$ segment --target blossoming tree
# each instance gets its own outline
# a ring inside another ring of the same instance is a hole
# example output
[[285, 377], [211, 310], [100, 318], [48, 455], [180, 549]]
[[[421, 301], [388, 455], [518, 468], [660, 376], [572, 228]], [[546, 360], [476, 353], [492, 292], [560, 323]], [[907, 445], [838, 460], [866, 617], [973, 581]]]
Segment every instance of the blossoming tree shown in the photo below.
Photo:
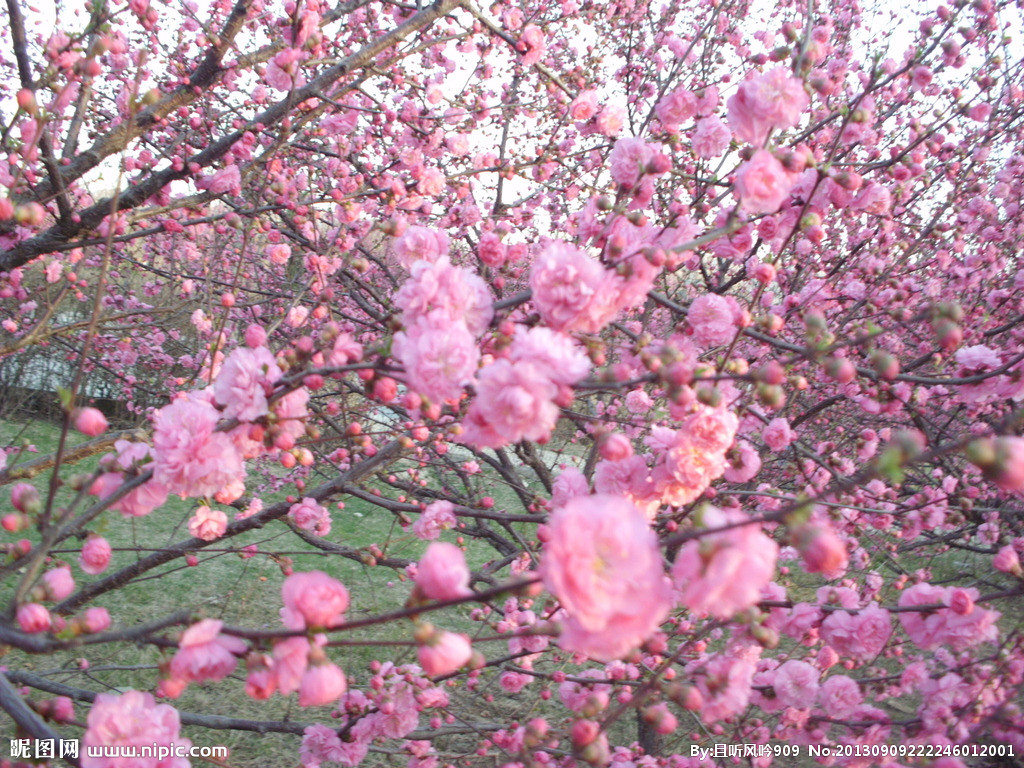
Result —
[[[742, 0], [482, 3], [473, 0], [157, 3], [109, 0], [61, 6], [54, 23], [18, 0], [8, 0], [1, 63], [6, 88], [0, 167], [0, 364], [5, 376], [33, 356], [66, 358], [71, 375], [55, 389], [63, 415], [54, 452], [36, 456], [15, 440], [0, 455], [4, 486], [0, 699], [19, 760], [33, 758], [20, 740], [81, 739], [81, 753], [51, 757], [92, 768], [127, 764], [102, 748], [221, 742], [234, 732], [286, 734], [307, 768], [403, 760], [412, 768], [452, 764], [705, 766], [736, 756], [758, 767], [817, 753], [834, 765], [987, 764], [1024, 751], [1022, 604], [1024, 456], [1024, 216], [1024, 96], [1017, 7], [989, 0], [881, 11], [850, 2], [751, 4]], [[226, 594], [249, 579], [262, 610], [238, 615]], [[117, 386], [120, 418], [90, 400], [96, 376]], [[195, 585], [155, 612], [146, 608], [174, 577]], [[132, 766], [182, 768], [188, 753], [139, 756]], [[265, 765], [252, 740], [231, 761]]]

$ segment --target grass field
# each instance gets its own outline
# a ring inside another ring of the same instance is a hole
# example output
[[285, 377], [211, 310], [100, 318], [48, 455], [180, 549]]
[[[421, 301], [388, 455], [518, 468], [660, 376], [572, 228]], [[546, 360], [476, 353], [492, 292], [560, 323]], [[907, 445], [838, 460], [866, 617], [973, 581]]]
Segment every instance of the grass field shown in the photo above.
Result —
[[[283, 573], [279, 558], [262, 554], [243, 559], [237, 550], [255, 544], [261, 553], [278, 553], [292, 559], [294, 571], [322, 570], [345, 583], [352, 597], [349, 621], [402, 608], [410, 592], [410, 585], [391, 569], [367, 566], [347, 558], [314, 553], [279, 520], [197, 553], [199, 564], [191, 568], [180, 558], [118, 590], [93, 601], [109, 610], [115, 629], [158, 619], [189, 606], [201, 616], [255, 629], [278, 629]], [[13, 650], [2, 660], [8, 667], [31, 671], [63, 684], [97, 691], [127, 689], [153, 690], [159, 678], [158, 662], [169, 657], [151, 646], [121, 645], [89, 649], [89, 671], [80, 670], [76, 652], [34, 657]], [[54, 556], [69, 563], [79, 586], [100, 579], [151, 551], [188, 538], [187, 523], [196, 503], [171, 497], [165, 505], [144, 518], [124, 518], [116, 512], [105, 512], [89, 529], [106, 537], [115, 550], [109, 570], [99, 577], [83, 573], [77, 563], [79, 541], [55, 550]], [[244, 695], [244, 670], [241, 665], [234, 675], [221, 683], [190, 686], [174, 704], [179, 710], [249, 719], [328, 723], [330, 708], [299, 708], [294, 695], [257, 703]], [[400, 527], [390, 513], [361, 500], [346, 497], [344, 510], [332, 509], [333, 525], [328, 540], [353, 547], [379, 546], [388, 556], [416, 560], [427, 545]], [[184, 732], [198, 745], [222, 744], [231, 748], [231, 766], [297, 765], [297, 743], [295, 736], [186, 728]], [[333, 650], [330, 657], [344, 669], [352, 687], [357, 687], [369, 677], [368, 663], [375, 659], [415, 662], [415, 648], [381, 648], [372, 644]], [[0, 445], [31, 444], [39, 453], [22, 453], [22, 462], [55, 451], [60, 431], [53, 424], [0, 422]], [[348, 633], [344, 639], [374, 642], [412, 639], [410, 621]], [[481, 628], [466, 618], [466, 610], [450, 609], [432, 619], [439, 626], [473, 633]], [[492, 549], [470, 538], [466, 556], [472, 568], [495, 556]], [[102, 453], [65, 468], [65, 475], [95, 470]], [[49, 470], [31, 479], [44, 494], [50, 478]], [[13, 737], [11, 721], [0, 717], [0, 737]], [[56, 505], [69, 503], [73, 493], [61, 488]], [[17, 580], [11, 576], [3, 581], [3, 591], [10, 594]], [[265, 504], [274, 503], [284, 492], [262, 496]], [[69, 434], [69, 447], [82, 442], [80, 435]], [[34, 531], [4, 537], [34, 539]], [[456, 534], [447, 531], [442, 537], [453, 542]], [[371, 755], [370, 762], [386, 756]]]

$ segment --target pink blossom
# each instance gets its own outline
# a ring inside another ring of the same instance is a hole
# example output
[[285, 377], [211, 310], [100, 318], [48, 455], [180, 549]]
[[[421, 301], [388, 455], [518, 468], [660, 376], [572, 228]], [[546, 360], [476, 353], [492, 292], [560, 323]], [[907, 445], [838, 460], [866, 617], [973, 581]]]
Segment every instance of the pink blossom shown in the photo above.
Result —
[[777, 211], [788, 196], [793, 186], [793, 178], [770, 152], [763, 150], [757, 150], [751, 159], [741, 165], [736, 175], [734, 191], [746, 211], [755, 214], [773, 213]]
[[559, 413], [553, 401], [558, 393], [557, 387], [540, 367], [527, 363], [514, 364], [503, 358], [484, 368], [479, 377], [476, 396], [463, 423], [462, 442], [479, 447], [499, 447], [524, 440], [546, 441], [555, 427]]
[[843, 675], [833, 675], [826, 679], [819, 689], [819, 704], [821, 708], [829, 717], [843, 719], [853, 714], [861, 704], [863, 700], [859, 685], [850, 677]]
[[463, 392], [463, 388], [474, 380], [480, 357], [480, 353], [473, 336], [464, 323], [454, 322], [442, 312], [432, 312], [394, 336], [393, 353], [402, 363], [406, 372], [406, 381], [410, 388], [432, 402], [439, 403], [457, 400]]
[[45, 632], [50, 629], [52, 621], [49, 611], [43, 606], [37, 603], [28, 603], [20, 605], [16, 614], [16, 619], [21, 630], [27, 633], [36, 633]]
[[280, 91], [289, 91], [295, 88], [301, 88], [305, 83], [305, 79], [302, 75], [299, 66], [309, 55], [297, 48], [288, 48], [277, 53], [271, 61], [267, 64], [265, 78], [267, 83], [273, 88]]
[[218, 681], [230, 674], [237, 665], [237, 657], [245, 652], [246, 644], [239, 638], [221, 635], [222, 621], [211, 619], [205, 619], [193, 625], [183, 633], [178, 649], [171, 661], [170, 671], [173, 678], [186, 682]]
[[223, 511], [204, 505], [198, 507], [188, 524], [188, 530], [191, 535], [204, 541], [212, 541], [223, 536], [227, 529], [228, 519]]
[[817, 698], [819, 690], [819, 672], [809, 663], [798, 660], [790, 659], [782, 664], [775, 672], [772, 685], [777, 699], [785, 707], [806, 708], [811, 707]]
[[97, 409], [92, 407], [78, 409], [75, 418], [75, 428], [80, 432], [86, 435], [94, 437], [99, 435], [106, 431], [109, 425], [107, 420], [103, 413]]
[[337, 665], [326, 661], [319, 663], [313, 663], [309, 665], [303, 674], [299, 689], [299, 706], [321, 706], [335, 703], [347, 691], [347, 683], [344, 673]]
[[209, 176], [202, 177], [195, 185], [200, 189], [206, 190], [215, 195], [230, 194], [238, 196], [241, 192], [241, 176], [238, 166], [231, 164]]
[[545, 40], [543, 32], [537, 25], [532, 24], [528, 24], [523, 28], [517, 48], [523, 53], [522, 62], [525, 66], [531, 66], [539, 62], [543, 56], [545, 51]]
[[809, 524], [799, 528], [793, 532], [794, 544], [801, 553], [806, 569], [810, 573], [823, 573], [828, 579], [837, 578], [846, 569], [848, 562], [848, 554], [845, 546], [828, 524], [821, 526]]
[[583, 653], [598, 661], [608, 661], [622, 656], [652, 634], [666, 617], [673, 603], [671, 587], [662, 569], [660, 548], [643, 514], [624, 498], [600, 494], [588, 497], [576, 497], [553, 513], [549, 520], [549, 535], [540, 564], [540, 573], [546, 586], [558, 599], [567, 615], [559, 644], [568, 650]]
[[809, 99], [801, 81], [793, 77], [785, 67], [776, 67], [767, 73], [750, 77], [742, 82], [737, 92], [727, 102], [729, 124], [738, 139], [757, 146], [763, 145], [771, 128], [784, 129], [795, 125], [809, 105]]
[[680, 86], [662, 97], [655, 106], [655, 111], [662, 124], [669, 132], [676, 132], [680, 126], [694, 117], [697, 112], [697, 99], [694, 93], [684, 87]]
[[699, 695], [693, 704], [699, 704], [700, 717], [706, 722], [711, 722], [729, 719], [739, 714], [747, 705], [750, 699], [752, 682], [760, 649], [750, 648], [733, 648], [726, 654], [717, 655], [707, 662], [703, 674], [696, 674], [696, 689]]
[[331, 529], [331, 517], [329, 511], [312, 498], [307, 497], [289, 509], [289, 516], [300, 529], [312, 532], [321, 537], [328, 535]]
[[1016, 551], [1012, 546], [1008, 545], [999, 549], [993, 560], [993, 566], [999, 571], [1012, 574], [1018, 576], [1022, 576], [1022, 567]]
[[614, 291], [609, 274], [600, 264], [578, 248], [561, 241], [551, 241], [534, 262], [530, 278], [534, 304], [546, 324], [556, 330], [569, 332], [575, 330], [591, 333], [599, 331], [615, 316]]
[[[309, 664], [310, 646], [309, 640], [304, 637], [290, 637], [275, 644], [273, 652], [273, 669], [277, 687], [281, 694], [286, 696], [299, 690], [304, 673]], [[300, 630], [303, 627], [291, 627]]]
[[594, 90], [589, 89], [580, 92], [570, 105], [569, 110], [570, 117], [575, 120], [582, 121], [588, 120], [596, 114], [598, 109], [597, 94]]
[[268, 396], [273, 391], [273, 386], [283, 375], [270, 351], [264, 347], [239, 347], [232, 351], [224, 361], [213, 385], [214, 400], [224, 407], [223, 418], [236, 418], [241, 421], [253, 421], [269, 413]]
[[712, 116], [698, 120], [691, 138], [691, 145], [698, 158], [709, 159], [720, 157], [728, 149], [732, 135], [727, 125], [720, 118]]
[[[97, 694], [87, 719], [87, 728], [82, 739], [81, 768], [125, 768], [125, 758], [102, 756], [112, 749], [122, 755], [120, 748], [152, 748], [154, 744], [167, 748], [172, 744], [183, 749], [186, 754], [192, 742], [180, 734], [180, 721], [178, 713], [171, 705], [157, 704], [151, 694], [132, 690], [120, 695], [110, 694]], [[187, 757], [168, 756], [163, 758], [138, 756], [131, 759], [131, 768], [189, 768], [190, 763]]]
[[843, 658], [866, 662], [878, 656], [884, 648], [892, 633], [891, 618], [889, 612], [872, 603], [868, 608], [852, 613], [845, 610], [831, 611], [821, 626], [821, 638]]
[[783, 417], [777, 417], [769, 422], [762, 432], [762, 438], [770, 449], [777, 452], [783, 450], [795, 441], [796, 437], [796, 433], [791, 429], [787, 420]]
[[577, 496], [586, 496], [590, 494], [589, 482], [582, 472], [573, 467], [566, 467], [554, 481], [552, 489], [551, 506], [556, 509], [564, 505]]
[[724, 470], [724, 477], [726, 481], [734, 483], [746, 483], [756, 476], [762, 465], [760, 457], [756, 449], [748, 442], [744, 440], [739, 440], [727, 455], [727, 464]]
[[[672, 567], [672, 574], [683, 604], [696, 614], [709, 614], [717, 618], [726, 619], [758, 602], [761, 591], [772, 578], [779, 549], [777, 544], [761, 532], [758, 524], [750, 523], [688, 541], [680, 550]], [[741, 513], [726, 513], [711, 506], [703, 510], [703, 524], [709, 528], [717, 528], [729, 523], [744, 523]]]
[[687, 313], [687, 319], [694, 332], [693, 337], [695, 342], [702, 347], [720, 346], [731, 342], [737, 332], [740, 319], [740, 309], [735, 299], [714, 294], [704, 294], [693, 300]]
[[613, 137], [618, 135], [621, 131], [624, 125], [626, 114], [624, 109], [617, 105], [607, 105], [598, 114], [596, 118], [596, 128], [599, 133], [607, 137]]
[[547, 378], [555, 384], [570, 386], [585, 378], [591, 368], [591, 362], [584, 349], [569, 335], [541, 326], [528, 329], [517, 325], [512, 345], [509, 351], [509, 360], [514, 364], [530, 364], [546, 372]]
[[227, 433], [215, 431], [220, 414], [208, 402], [191, 397], [178, 399], [157, 411], [154, 417], [153, 455], [154, 461], [154, 478], [158, 483], [182, 498], [212, 496], [234, 481], [244, 478], [245, 470], [240, 456]]
[[424, 260], [430, 262], [435, 262], [443, 256], [447, 255], [450, 245], [450, 241], [446, 233], [438, 230], [420, 226], [410, 226], [392, 242], [392, 252], [401, 264], [408, 268], [418, 260]]
[[104, 538], [97, 536], [89, 536], [82, 548], [79, 560], [82, 570], [88, 574], [95, 575], [104, 572], [109, 565], [112, 553], [111, 545]]
[[988, 346], [982, 345], [974, 345], [959, 349], [953, 356], [960, 366], [971, 371], [980, 371], [1000, 367], [1002, 362], [997, 352]]
[[457, 523], [452, 503], [443, 500], [434, 502], [428, 505], [413, 524], [413, 532], [418, 538], [426, 540], [435, 540], [439, 538], [440, 532], [454, 527]]
[[726, 467], [726, 453], [733, 441], [738, 423], [737, 415], [726, 409], [702, 406], [683, 418], [679, 430], [654, 428], [647, 442], [656, 452], [657, 460], [651, 476], [657, 491], [664, 502], [676, 506], [687, 504], [699, 498], [715, 480], [724, 474]]
[[610, 176], [621, 188], [632, 189], [647, 172], [647, 166], [658, 151], [654, 146], [649, 144], [643, 138], [620, 138], [615, 144], [609, 157]]
[[479, 336], [488, 326], [493, 315], [493, 300], [487, 286], [479, 276], [467, 269], [453, 266], [447, 256], [442, 256], [434, 263], [418, 259], [412, 266], [410, 278], [395, 295], [395, 305], [403, 311], [403, 318], [407, 328], [419, 319], [436, 311], [453, 322], [462, 322], [474, 337]]
[[[155, 479], [151, 479], [128, 493], [111, 507], [126, 516], [144, 516], [160, 506], [166, 501], [168, 494], [166, 487]], [[144, 443], [134, 443], [124, 440], [117, 440], [114, 445], [118, 452], [113, 462], [113, 466], [124, 471], [129, 471], [142, 466], [151, 459], [152, 449]], [[100, 476], [100, 481], [103, 485], [103, 496], [108, 495], [120, 487], [123, 479], [119, 472], [110, 472]]]
[[417, 652], [418, 660], [424, 671], [428, 676], [433, 677], [450, 674], [469, 662], [472, 656], [472, 648], [469, 637], [464, 634], [442, 631], [434, 633], [426, 642], [419, 645]]
[[865, 212], [876, 215], [883, 216], [889, 213], [891, 206], [891, 194], [887, 188], [880, 184], [870, 183], [863, 187], [850, 206], [852, 210]]
[[91, 607], [86, 610], [82, 616], [81, 623], [84, 632], [88, 634], [94, 634], [102, 632], [109, 628], [111, 624], [111, 619], [109, 613], [106, 608], [100, 607]]
[[70, 595], [74, 590], [75, 584], [69, 567], [65, 566], [61, 566], [47, 571], [43, 576], [42, 580], [47, 599], [56, 602], [62, 601]]
[[477, 252], [480, 259], [483, 263], [491, 267], [499, 268], [505, 263], [507, 256], [507, 248], [501, 241], [498, 235], [492, 232], [486, 232], [481, 235], [477, 248]]
[[430, 544], [417, 565], [416, 586], [425, 599], [442, 601], [456, 599], [470, 595], [469, 582], [470, 575], [462, 550], [452, 544], [444, 542], [435, 542]]
[[344, 623], [344, 613], [349, 605], [349, 595], [347, 589], [339, 582], [321, 571], [296, 573], [286, 578], [282, 586], [282, 598], [284, 605], [281, 611], [282, 622], [290, 629], [303, 629], [309, 627], [333, 628]]

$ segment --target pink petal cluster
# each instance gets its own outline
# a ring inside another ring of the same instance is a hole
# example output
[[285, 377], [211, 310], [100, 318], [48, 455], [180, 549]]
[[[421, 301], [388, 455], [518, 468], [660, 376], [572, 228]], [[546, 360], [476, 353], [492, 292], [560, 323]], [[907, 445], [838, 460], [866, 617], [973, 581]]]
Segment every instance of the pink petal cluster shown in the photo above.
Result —
[[639, 137], [620, 138], [615, 144], [609, 157], [609, 167], [612, 180], [622, 188], [631, 189], [646, 175], [652, 172], [650, 167], [655, 158], [663, 155], [660, 147], [648, 143]]
[[101, 573], [107, 569], [112, 555], [112, 548], [105, 538], [97, 536], [89, 536], [82, 548], [79, 560], [80, 565], [83, 571], [89, 574], [94, 575]]
[[[91, 491], [106, 496], [116, 491], [125, 480], [123, 473], [139, 468], [146, 469], [146, 465], [152, 457], [152, 448], [144, 443], [135, 443], [124, 440], [117, 440], [114, 445], [117, 452], [108, 465], [115, 471], [103, 473]], [[168, 492], [166, 487], [154, 478], [134, 489], [112, 505], [113, 509], [119, 510], [123, 515], [137, 517], [146, 515], [163, 504], [167, 500]]]
[[841, 719], [846, 718], [853, 714], [863, 702], [863, 696], [857, 683], [854, 679], [844, 675], [835, 675], [828, 677], [819, 689], [819, 703], [822, 710], [830, 717]]
[[659, 427], [654, 428], [647, 442], [654, 449], [655, 463], [650, 475], [656, 492], [663, 502], [675, 506], [688, 504], [700, 497], [714, 481], [723, 475], [727, 466], [726, 454], [733, 442], [738, 426], [738, 417], [725, 407], [698, 406], [694, 412], [684, 418], [678, 430]]
[[349, 595], [347, 589], [339, 582], [321, 571], [312, 571], [293, 574], [286, 578], [282, 586], [282, 597], [284, 605], [281, 611], [282, 622], [290, 629], [304, 629], [310, 627], [332, 628], [344, 623], [344, 613], [349, 605]]
[[415, 323], [417, 319], [438, 310], [452, 322], [462, 322], [474, 337], [479, 336], [487, 327], [493, 315], [493, 301], [488, 287], [480, 277], [469, 269], [453, 266], [447, 256], [441, 256], [436, 262], [418, 261], [413, 264], [410, 277], [395, 295], [395, 305], [403, 311], [403, 322], [407, 327]]
[[434, 403], [457, 401], [466, 385], [474, 381], [480, 358], [480, 353], [475, 338], [464, 323], [452, 322], [445, 312], [435, 311], [419, 318], [403, 331], [395, 334], [392, 352], [402, 363], [406, 372], [406, 382], [411, 389]]
[[69, 567], [64, 565], [48, 570], [43, 576], [42, 581], [47, 600], [58, 602], [68, 597], [74, 590], [75, 583]]
[[86, 435], [94, 437], [99, 435], [106, 431], [109, 425], [107, 420], [103, 413], [94, 407], [86, 407], [78, 410], [74, 422], [76, 429]]
[[449, 253], [450, 241], [447, 234], [442, 231], [431, 228], [419, 226], [410, 226], [399, 236], [394, 239], [391, 246], [392, 253], [404, 267], [410, 268], [416, 261], [423, 260], [429, 262], [435, 262]]
[[[970, 600], [969, 611], [961, 613], [950, 607], [938, 607], [916, 611], [907, 610], [899, 613], [900, 624], [913, 643], [923, 650], [931, 650], [947, 644], [957, 652], [996, 639], [998, 631], [995, 623], [1001, 613], [972, 605], [979, 596], [978, 589], [962, 590]], [[952, 606], [956, 588], [935, 586], [921, 582], [905, 590], [898, 603], [901, 608], [912, 608], [918, 606]]]
[[235, 418], [241, 421], [253, 421], [269, 413], [268, 395], [272, 392], [273, 386], [283, 375], [272, 353], [265, 347], [239, 347], [232, 351], [224, 361], [213, 385], [214, 400], [224, 408], [222, 416], [229, 419]]
[[330, 512], [313, 498], [307, 497], [289, 509], [289, 516], [300, 529], [309, 531], [320, 537], [328, 535], [331, 529], [331, 519]]
[[676, 132], [681, 125], [689, 121], [698, 113], [698, 103], [696, 94], [681, 85], [662, 97], [655, 106], [655, 113], [665, 129], [671, 132]]
[[[172, 744], [187, 751], [191, 744], [190, 740], [180, 734], [180, 719], [177, 711], [168, 704], [157, 704], [151, 694], [132, 690], [120, 695], [110, 694], [98, 694], [87, 717], [87, 728], [82, 739], [81, 762], [82, 768], [124, 768], [127, 764], [124, 757], [100, 756], [89, 754], [94, 751], [102, 756], [108, 750], [120, 747], [150, 747], [154, 745], [168, 747]], [[186, 757], [171, 756], [163, 757], [144, 757], [140, 754], [131, 760], [131, 768], [189, 768], [190, 762]]]
[[719, 157], [728, 149], [732, 136], [731, 132], [726, 124], [720, 118], [712, 116], [698, 120], [694, 131], [691, 137], [691, 144], [694, 152], [699, 158], [708, 159]]
[[154, 479], [171, 493], [186, 497], [209, 497], [244, 478], [245, 470], [241, 457], [227, 433], [215, 431], [221, 414], [209, 403], [193, 396], [176, 400], [156, 412], [153, 418], [154, 428], [153, 443]]
[[416, 588], [427, 600], [452, 600], [470, 595], [469, 582], [470, 575], [463, 552], [458, 546], [445, 542], [435, 542], [430, 544], [417, 566], [416, 577]]
[[791, 428], [787, 420], [783, 417], [777, 417], [769, 422], [762, 432], [762, 437], [768, 447], [772, 450], [777, 452], [783, 450], [796, 440], [796, 434]]
[[727, 119], [734, 133], [739, 140], [758, 146], [764, 144], [771, 129], [785, 129], [795, 125], [809, 105], [809, 99], [802, 82], [792, 76], [789, 69], [779, 66], [764, 74], [753, 75], [742, 82], [737, 92], [727, 102]]
[[497, 448], [524, 440], [546, 442], [554, 428], [559, 415], [558, 408], [554, 402], [559, 393], [558, 386], [548, 377], [548, 371], [530, 363], [513, 363], [506, 359], [501, 359], [484, 368], [479, 377], [476, 396], [463, 422], [462, 442], [480, 448]]
[[560, 645], [570, 651], [582, 653], [598, 661], [608, 661], [621, 657], [651, 635], [665, 619], [673, 604], [671, 586], [663, 571], [661, 554], [656, 538], [643, 514], [624, 498], [599, 494], [588, 497], [576, 497], [551, 515], [548, 526], [548, 535], [540, 565], [540, 573], [548, 590], [557, 597], [566, 614]]
[[801, 709], [812, 707], [818, 696], [820, 673], [811, 664], [800, 660], [790, 659], [775, 670], [772, 685], [776, 698], [783, 706]]
[[225, 513], [218, 509], [203, 505], [198, 507], [188, 524], [188, 530], [191, 535], [204, 541], [213, 541], [223, 536], [227, 529], [228, 519]]
[[417, 657], [422, 668], [428, 676], [433, 677], [449, 674], [457, 670], [469, 662], [473, 652], [469, 637], [464, 634], [445, 631], [438, 631], [424, 643], [420, 644], [417, 650]]
[[50, 629], [52, 622], [52, 618], [48, 610], [42, 605], [38, 603], [25, 603], [18, 607], [16, 614], [16, 619], [20, 628], [23, 632], [31, 634], [45, 632]]
[[712, 507], [703, 509], [703, 525], [708, 528], [718, 528], [730, 523], [739, 524], [734, 528], [702, 536], [683, 545], [678, 554], [672, 568], [672, 576], [679, 591], [681, 602], [696, 614], [708, 614], [720, 619], [727, 619], [758, 602], [761, 591], [773, 576], [779, 548], [773, 540], [761, 532], [759, 524], [746, 523], [741, 513], [727, 513]]
[[454, 512], [454, 507], [450, 502], [441, 500], [429, 504], [413, 524], [413, 532], [418, 538], [426, 540], [436, 540], [440, 535], [441, 531], [453, 528], [457, 522]]
[[734, 193], [741, 203], [744, 210], [752, 214], [768, 214], [777, 212], [788, 196], [794, 184], [794, 178], [772, 154], [766, 150], [757, 150], [751, 159], [742, 164], [736, 174]]
[[714, 294], [703, 294], [692, 301], [687, 313], [687, 320], [693, 331], [693, 340], [701, 347], [705, 348], [723, 345], [732, 341], [742, 324], [743, 315], [739, 304], [733, 297]]
[[246, 644], [239, 638], [220, 634], [223, 621], [211, 619], [204, 619], [190, 627], [183, 634], [179, 643], [179, 649], [172, 658], [170, 672], [173, 679], [183, 682], [193, 682], [216, 681], [223, 679], [235, 669], [238, 661], [237, 657], [245, 652]]
[[853, 612], [845, 610], [837, 610], [830, 612], [822, 623], [820, 632], [822, 640], [835, 650], [841, 658], [862, 662], [866, 662], [875, 658], [882, 652], [892, 633], [891, 615], [888, 611], [873, 603], [866, 608]]
[[576, 247], [561, 241], [551, 241], [535, 260], [530, 277], [533, 302], [545, 323], [556, 330], [596, 333], [614, 318], [616, 292], [613, 277], [601, 264]]

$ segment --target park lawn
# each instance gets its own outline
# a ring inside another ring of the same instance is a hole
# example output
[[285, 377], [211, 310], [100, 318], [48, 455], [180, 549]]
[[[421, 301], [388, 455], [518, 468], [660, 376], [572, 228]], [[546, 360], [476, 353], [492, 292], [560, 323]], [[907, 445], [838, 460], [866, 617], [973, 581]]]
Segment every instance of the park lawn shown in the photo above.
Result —
[[[283, 522], [273, 521], [264, 527], [196, 552], [199, 564], [190, 568], [183, 559], [175, 560], [121, 589], [96, 598], [92, 603], [109, 609], [115, 629], [158, 619], [188, 606], [196, 607], [196, 618], [217, 618], [228, 624], [257, 629], [280, 629], [281, 585], [285, 577], [278, 554], [291, 558], [294, 571], [323, 570], [347, 585], [353, 602], [347, 614], [350, 621], [401, 609], [412, 589], [404, 574], [384, 567], [370, 567], [345, 557], [312, 552]], [[153, 647], [122, 645], [89, 648], [89, 671], [82, 671], [76, 651], [36, 658], [13, 650], [3, 660], [8, 666], [44, 674], [53, 681], [94, 690], [153, 690], [159, 678], [158, 663], [171, 657]], [[107, 510], [88, 529], [106, 537], [114, 550], [109, 570], [98, 576], [86, 575], [77, 564], [78, 542], [55, 551], [55, 556], [68, 563], [79, 586], [98, 580], [151, 551], [189, 537], [186, 526], [197, 502], [171, 497], [162, 507], [143, 518], [126, 518]], [[256, 702], [244, 694], [244, 664], [229, 679], [215, 684], [190, 686], [174, 704], [179, 710], [249, 719], [330, 722], [330, 707], [300, 709], [294, 695]], [[344, 510], [331, 507], [333, 523], [328, 540], [354, 547], [380, 546], [388, 556], [417, 560], [428, 545], [397, 525], [392, 514], [359, 499], [345, 498]], [[296, 765], [297, 738], [292, 735], [184, 728], [182, 732], [202, 747], [214, 744], [229, 746], [232, 766]], [[363, 641], [368, 645], [332, 649], [330, 657], [344, 669], [353, 688], [365, 684], [369, 676], [369, 662], [377, 658], [392, 659], [399, 663], [415, 661], [415, 648], [389, 648], [382, 654], [379, 641], [411, 641], [412, 622], [403, 621], [342, 634], [339, 639]], [[22, 455], [31, 459], [55, 451], [59, 438], [59, 427], [50, 423], [0, 421], [0, 446], [27, 440], [39, 451]], [[453, 608], [430, 616], [436, 625], [473, 634], [483, 627], [467, 618], [468, 610]], [[467, 561], [477, 568], [495, 555], [492, 549], [470, 538], [467, 543]], [[95, 471], [102, 454], [94, 455], [67, 469], [67, 474]], [[31, 482], [45, 495], [51, 471], [35, 476]], [[67, 488], [59, 489], [56, 506], [69, 503], [74, 494]], [[16, 534], [3, 533], [4, 539], [36, 538], [33, 530]], [[245, 559], [238, 550], [254, 544], [261, 553]], [[0, 728], [0, 737], [13, 736], [11, 723], [5, 718]], [[281, 492], [261, 496], [267, 505], [284, 496]], [[72, 433], [67, 444], [76, 445], [84, 438]], [[448, 531], [441, 538], [454, 542], [457, 533]], [[6, 579], [4, 589], [13, 591], [14, 579]]]

